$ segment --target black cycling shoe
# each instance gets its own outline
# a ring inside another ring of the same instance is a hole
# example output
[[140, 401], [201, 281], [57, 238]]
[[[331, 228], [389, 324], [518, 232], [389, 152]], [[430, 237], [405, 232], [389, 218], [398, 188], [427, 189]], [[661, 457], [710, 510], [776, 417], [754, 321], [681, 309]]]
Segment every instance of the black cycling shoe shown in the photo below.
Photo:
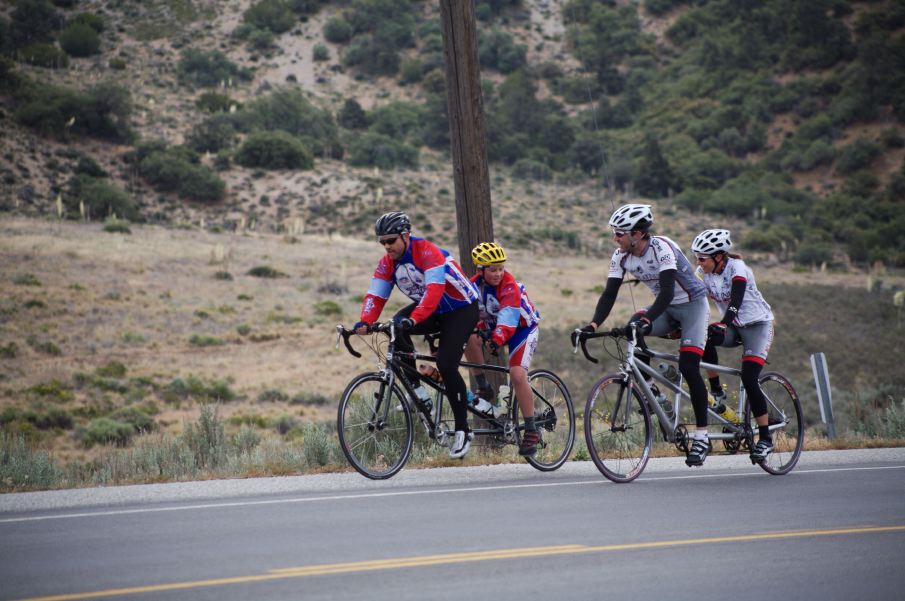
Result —
[[521, 441], [518, 452], [520, 456], [531, 456], [537, 453], [537, 446], [541, 439], [541, 434], [537, 431], [526, 431]]
[[773, 451], [773, 444], [772, 440], [766, 439], [761, 439], [752, 451], [750, 457], [752, 464], [762, 464]]
[[685, 462], [687, 466], [702, 466], [710, 451], [712, 451], [712, 445], [708, 439], [694, 439], [691, 448], [687, 453]]

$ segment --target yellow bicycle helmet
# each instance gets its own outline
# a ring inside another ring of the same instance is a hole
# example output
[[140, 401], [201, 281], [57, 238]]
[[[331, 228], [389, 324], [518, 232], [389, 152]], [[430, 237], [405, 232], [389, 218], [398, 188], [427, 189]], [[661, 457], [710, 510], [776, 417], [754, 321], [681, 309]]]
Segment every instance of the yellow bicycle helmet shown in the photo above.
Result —
[[471, 253], [473, 263], [477, 266], [485, 267], [487, 266], [500, 265], [506, 262], [507, 258], [506, 254], [503, 248], [494, 242], [483, 242], [474, 248]]

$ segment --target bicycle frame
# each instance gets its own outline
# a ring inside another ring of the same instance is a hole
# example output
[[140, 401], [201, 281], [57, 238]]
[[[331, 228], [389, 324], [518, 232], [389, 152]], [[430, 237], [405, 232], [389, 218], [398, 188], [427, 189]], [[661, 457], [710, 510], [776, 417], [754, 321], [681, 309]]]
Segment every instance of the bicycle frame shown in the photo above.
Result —
[[[401, 387], [405, 392], [403, 399], [413, 414], [418, 415], [430, 438], [442, 444], [447, 433], [443, 428], [442, 416], [443, 404], [448, 398], [444, 386], [419, 372], [401, 360], [405, 358], [436, 363], [436, 356], [415, 352], [403, 352], [395, 350], [396, 332], [395, 327], [391, 322], [383, 331], [389, 334], [389, 344], [384, 355], [385, 365], [378, 371], [386, 381], [386, 387], [381, 392], [381, 397], [378, 409], [382, 406], [382, 420], [386, 420], [392, 390], [394, 386]], [[471, 429], [475, 435], [501, 435], [514, 441], [514, 432], [524, 430], [524, 423], [514, 426], [516, 406], [515, 402], [510, 402], [507, 414], [492, 421], [486, 416], [467, 406], [468, 411], [486, 423], [497, 423], [492, 427], [482, 427]], [[428, 411], [422, 403], [414, 401], [418, 398], [413, 385], [415, 383], [429, 386], [435, 393], [433, 407]], [[459, 367], [476, 368], [508, 374], [510, 369], [506, 366], [459, 361]], [[337, 331], [350, 353], [357, 357], [362, 356], [352, 348], [349, 342], [350, 333], [341, 326], [337, 326]], [[545, 426], [541, 420], [536, 422], [539, 427]], [[533, 392], [542, 398], [539, 392], [532, 387]]]
[[[680, 386], [684, 380], [679, 372], [677, 382], [671, 381], [654, 368], [634, 356], [638, 352], [652, 358], [663, 360], [677, 365], [679, 361], [678, 355], [657, 351], [649, 348], [645, 345], [639, 351], [639, 345], [634, 337], [627, 337], [626, 342], [626, 352], [618, 370], [640, 391], [643, 399], [652, 414], [656, 415], [661, 425], [661, 431], [668, 442], [675, 443], [679, 432], [681, 403], [683, 398], [690, 402], [690, 394]], [[731, 422], [708, 406], [708, 422], [712, 425], [722, 426], [722, 431], [709, 433], [710, 438], [716, 440], [733, 440], [739, 438], [740, 433], [749, 438], [752, 434], [750, 409], [746, 409], [746, 393], [741, 380], [741, 370], [723, 365], [701, 362], [700, 368], [736, 378], [739, 384], [737, 414], [742, 417], [740, 423]], [[674, 416], [671, 418], [655, 399], [647, 378], [655, 381], [673, 393]], [[785, 427], [787, 419], [783, 411], [773, 405], [782, 417], [781, 423], [768, 426], [771, 432]], [[626, 410], [631, 405], [626, 402]], [[767, 397], [768, 404], [772, 404]]]

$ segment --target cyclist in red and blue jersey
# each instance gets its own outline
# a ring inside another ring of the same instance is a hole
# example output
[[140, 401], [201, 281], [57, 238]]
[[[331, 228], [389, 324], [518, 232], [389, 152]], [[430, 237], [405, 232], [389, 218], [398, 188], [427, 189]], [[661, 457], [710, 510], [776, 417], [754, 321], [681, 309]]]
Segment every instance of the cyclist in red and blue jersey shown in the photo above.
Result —
[[[525, 422], [525, 434], [520, 443], [519, 454], [524, 456], [535, 455], [541, 436], [535, 424], [533, 395], [528, 378], [530, 363], [537, 346], [540, 315], [528, 296], [523, 285], [504, 267], [507, 257], [504, 249], [492, 241], [478, 244], [472, 251], [472, 259], [478, 272], [472, 279], [480, 294], [480, 317], [479, 328], [487, 332], [486, 346], [492, 353], [508, 343], [510, 379]], [[497, 417], [492, 404], [493, 392], [482, 370], [472, 369], [479, 389], [475, 409]], [[482, 338], [475, 334], [470, 339], [465, 351], [466, 358], [473, 363], [480, 363], [482, 359]]]
[[[617, 247], [611, 259], [607, 282], [590, 323], [580, 329], [582, 333], [596, 331], [610, 313], [627, 272], [649, 287], [656, 297], [650, 306], [634, 314], [630, 320], [645, 335], [666, 336], [680, 328], [681, 334], [678, 366], [688, 386], [697, 426], [691, 434], [691, 444], [686, 456], [687, 466], [701, 466], [712, 448], [708, 435], [707, 389], [699, 370], [706, 341], [709, 307], [703, 283], [695, 275], [691, 265], [676, 243], [667, 237], [651, 235], [648, 231], [654, 220], [649, 205], [627, 204], [615, 210], [609, 221]], [[573, 346], [582, 334], [573, 333]]]
[[[403, 352], [414, 352], [414, 347], [410, 334], [441, 333], [437, 360], [437, 367], [443, 380], [455, 419], [455, 433], [449, 456], [456, 458], [463, 457], [469, 449], [474, 436], [468, 427], [466, 403], [467, 387], [458, 369], [465, 345], [478, 320], [478, 291], [447, 251], [426, 240], [411, 235], [411, 221], [403, 212], [390, 212], [381, 216], [375, 223], [375, 234], [387, 252], [380, 260], [363, 303], [360, 321], [353, 326], [357, 334], [365, 334], [369, 326], [377, 321], [395, 284], [413, 302], [396, 313], [393, 319], [397, 326], [397, 348]], [[414, 360], [409, 359], [410, 368], [415, 369]]]

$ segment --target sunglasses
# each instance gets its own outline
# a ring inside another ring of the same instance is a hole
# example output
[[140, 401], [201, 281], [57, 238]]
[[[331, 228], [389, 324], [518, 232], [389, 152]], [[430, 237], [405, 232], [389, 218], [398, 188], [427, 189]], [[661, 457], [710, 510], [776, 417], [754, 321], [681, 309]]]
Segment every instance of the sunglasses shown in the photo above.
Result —
[[386, 238], [378, 239], [378, 241], [381, 245], [386, 246], [390, 246], [396, 243], [396, 241], [401, 237], [397, 235], [389, 238]]
[[697, 261], [702, 263], [707, 261], [707, 260], [712, 258], [712, 257], [708, 255], [704, 255], [702, 256], [698, 256], [696, 257]]
[[613, 230], [613, 234], [616, 238], [620, 238], [627, 235], [630, 235], [630, 232], [618, 230]]

